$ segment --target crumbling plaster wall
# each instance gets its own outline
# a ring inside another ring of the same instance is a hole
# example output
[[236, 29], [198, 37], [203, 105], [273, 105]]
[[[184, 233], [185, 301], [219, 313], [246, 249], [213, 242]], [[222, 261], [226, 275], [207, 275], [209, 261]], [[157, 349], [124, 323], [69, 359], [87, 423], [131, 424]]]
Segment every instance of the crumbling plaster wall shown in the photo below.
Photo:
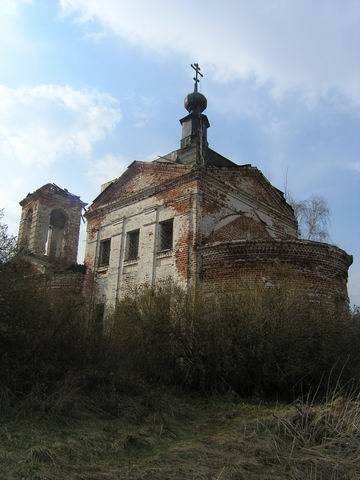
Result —
[[[135, 192], [132, 197], [123, 197], [115, 192], [116, 202], [110, 195], [108, 203], [90, 209], [88, 213], [88, 234], [85, 264], [95, 274], [96, 294], [95, 303], [106, 303], [107, 312], [134, 286], [145, 284], [154, 285], [157, 281], [169, 278], [181, 286], [190, 289], [199, 285], [204, 292], [213, 293], [222, 289], [247, 289], [258, 285], [267, 286], [272, 285], [287, 272], [292, 283], [301, 295], [337, 297], [343, 301], [347, 299], [347, 271], [352, 259], [344, 252], [330, 245], [302, 241], [297, 238], [297, 224], [292, 210], [276, 190], [251, 172], [251, 184], [256, 194], [247, 188], [241, 189], [244, 184], [238, 177], [236, 189], [233, 184], [235, 176], [241, 177], [244, 172], [224, 169], [212, 169], [210, 173], [201, 168], [192, 170], [191, 175], [185, 175], [161, 186], [147, 196]], [[159, 223], [173, 217], [173, 248], [171, 252], [159, 253], [157, 248]], [[140, 229], [139, 258], [129, 261], [125, 259], [127, 233], [136, 229]], [[111, 239], [111, 253], [108, 267], [98, 267], [100, 241]], [[134, 178], [131, 185], [137, 185]]]
[[[108, 311], [115, 305], [117, 300], [126, 294], [132, 286], [143, 284], [154, 285], [157, 281], [169, 278], [185, 288], [190, 287], [192, 280], [191, 270], [194, 266], [194, 231], [197, 227], [196, 216], [193, 209], [196, 204], [197, 188], [197, 181], [193, 180], [186, 183], [181, 183], [173, 187], [141, 200], [121, 206], [98, 209], [88, 214], [87, 237], [87, 245], [85, 257], [85, 263], [90, 272], [95, 272], [96, 292], [95, 303], [105, 303]], [[168, 252], [158, 252], [159, 223], [173, 218], [173, 250]], [[137, 229], [140, 230], [138, 259], [134, 260], [125, 260], [127, 233]], [[100, 242], [111, 238], [111, 249], [109, 265], [105, 267], [98, 267]]]
[[[141, 164], [137, 164], [118, 185], [111, 186], [109, 192], [105, 192], [88, 212], [87, 245], [85, 263], [89, 270], [95, 273], [96, 281], [96, 303], [107, 303], [109, 309], [115, 305], [117, 300], [126, 294], [132, 286], [146, 284], [154, 285], [159, 280], [169, 278], [186, 288], [192, 288], [199, 281], [201, 266], [198, 248], [218, 228], [222, 228], [222, 235], [227, 235], [227, 225], [244, 215], [251, 224], [251, 231], [261, 232], [260, 238], [297, 237], [296, 223], [291, 212], [282, 212], [276, 203], [265, 203], [252, 196], [246, 191], [242, 192], [228, 187], [233, 177], [242, 173], [217, 168], [208, 175], [206, 170], [194, 170], [191, 176], [186, 176], [188, 169], [162, 165], [152, 165], [148, 168]], [[158, 253], [157, 248], [159, 222], [174, 218], [173, 231], [173, 248], [172, 252]], [[139, 259], [129, 261], [125, 259], [127, 232], [140, 229], [139, 248]], [[139, 186], [151, 186], [150, 180], [159, 185], [164, 171], [166, 171], [164, 183], [170, 179], [175, 180], [172, 185], [161, 189], [146, 198], [136, 199]], [[98, 267], [100, 242], [111, 238], [111, 252], [109, 265], [105, 267]], [[143, 182], [142, 171], [145, 167], [147, 182]], [[219, 170], [222, 175], [222, 182], [215, 179]], [[168, 177], [171, 169], [176, 178]], [[249, 223], [242, 223], [249, 231]], [[127, 195], [132, 192], [133, 197]]]
[[[278, 239], [297, 238], [297, 224], [293, 213], [291, 209], [281, 204], [285, 202], [275, 200], [271, 194], [267, 193], [265, 187], [257, 184], [257, 191], [265, 191], [261, 196], [250, 193], [247, 188], [243, 188], [247, 178], [243, 183], [241, 170], [235, 173], [226, 169], [217, 169], [217, 171], [204, 177], [201, 183], [202, 202], [201, 229], [203, 241], [211, 241], [212, 237], [216, 236], [216, 231], [222, 228], [223, 236], [226, 231], [226, 225], [230, 225], [240, 217], [250, 219], [255, 231], [258, 224], [258, 232], [264, 231], [264, 239], [269, 238]], [[237, 181], [237, 190], [227, 187], [235, 183], [234, 177]], [[252, 179], [253, 188], [256, 183], [256, 179]]]
[[30, 204], [25, 207], [22, 210], [19, 228], [18, 241], [19, 246], [29, 249], [30, 251], [34, 251], [35, 233], [35, 229], [36, 221], [34, 221], [36, 215], [35, 210], [35, 206], [37, 212], [37, 205]]
[[122, 199], [130, 198], [136, 194], [149, 188], [157, 186], [185, 175], [191, 171], [191, 166], [176, 164], [175, 165], [164, 163], [145, 162], [135, 161], [128, 168], [123, 175], [109, 185], [94, 202], [97, 208], [100, 206], [107, 206]]

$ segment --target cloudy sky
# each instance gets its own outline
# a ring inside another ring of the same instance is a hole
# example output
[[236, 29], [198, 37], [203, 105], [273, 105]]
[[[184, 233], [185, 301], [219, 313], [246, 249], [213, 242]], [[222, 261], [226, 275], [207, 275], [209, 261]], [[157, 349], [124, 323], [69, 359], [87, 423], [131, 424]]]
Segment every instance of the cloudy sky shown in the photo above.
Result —
[[[188, 64], [197, 60], [205, 74], [200, 90], [208, 97], [209, 138], [210, 146], [235, 162], [257, 165], [274, 185], [283, 190], [286, 183], [294, 198], [304, 199], [313, 194], [325, 196], [331, 208], [330, 241], [355, 255], [350, 275], [350, 291], [352, 303], [360, 303], [360, 0], [200, 0], [196, 2], [188, 0], [0, 0], [0, 207], [5, 207], [5, 219], [13, 233], [17, 232], [20, 210], [18, 203], [27, 193], [48, 182], [54, 182], [90, 202], [99, 192], [100, 184], [120, 174], [132, 160], [149, 160], [177, 148], [180, 136], [179, 119], [184, 115], [183, 98], [192, 88], [192, 72]], [[84, 237], [82, 233], [81, 252], [84, 246]]]

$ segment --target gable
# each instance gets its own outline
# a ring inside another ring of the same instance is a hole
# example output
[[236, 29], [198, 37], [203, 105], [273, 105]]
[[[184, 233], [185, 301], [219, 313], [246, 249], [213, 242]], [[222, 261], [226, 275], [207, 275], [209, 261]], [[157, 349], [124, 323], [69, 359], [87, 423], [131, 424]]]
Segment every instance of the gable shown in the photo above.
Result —
[[93, 210], [99, 207], [103, 207], [108, 204], [132, 197], [139, 193], [149, 190], [185, 175], [191, 170], [191, 166], [156, 162], [133, 162], [123, 174], [106, 188], [100, 194], [94, 201], [89, 210]]
[[238, 166], [234, 168], [208, 168], [206, 177], [211, 181], [220, 182], [225, 191], [231, 191], [235, 194], [241, 194], [246, 197], [251, 202], [263, 204], [266, 207], [277, 211], [283, 215], [289, 217], [289, 219], [294, 220], [294, 213], [292, 208], [286, 201], [283, 193], [272, 185], [256, 167], [246, 166]]

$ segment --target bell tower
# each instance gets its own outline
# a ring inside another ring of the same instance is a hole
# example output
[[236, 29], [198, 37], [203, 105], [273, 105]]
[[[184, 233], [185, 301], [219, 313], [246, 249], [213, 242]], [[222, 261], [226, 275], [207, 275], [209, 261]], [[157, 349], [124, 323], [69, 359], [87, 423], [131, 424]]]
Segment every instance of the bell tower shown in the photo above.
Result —
[[87, 205], [80, 198], [54, 184], [46, 184], [34, 192], [26, 196], [20, 203], [22, 210], [18, 239], [18, 245], [23, 252], [38, 257], [46, 259], [51, 262], [66, 265], [75, 264], [77, 259], [78, 244], [82, 209]]

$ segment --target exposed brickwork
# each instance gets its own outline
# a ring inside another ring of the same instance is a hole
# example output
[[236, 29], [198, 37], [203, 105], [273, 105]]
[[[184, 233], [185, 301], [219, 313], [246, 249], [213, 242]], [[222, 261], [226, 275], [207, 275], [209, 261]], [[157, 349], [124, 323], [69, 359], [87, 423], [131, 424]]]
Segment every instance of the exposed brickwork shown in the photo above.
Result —
[[190, 230], [186, 231], [177, 239], [175, 249], [175, 264], [178, 272], [188, 283], [190, 280], [190, 263], [189, 259], [190, 255], [190, 249], [192, 244], [193, 238], [193, 234]]
[[[201, 173], [200, 188], [203, 197], [202, 206], [202, 231], [205, 238], [211, 238], [222, 225], [223, 219], [233, 217], [231, 221], [240, 216], [251, 218], [257, 223], [264, 226], [264, 236], [258, 238], [271, 238], [278, 239], [297, 238], [297, 225], [293, 211], [286, 203], [282, 195], [265, 181], [262, 175], [258, 174], [251, 178], [260, 182], [261, 189], [268, 190], [268, 196], [276, 199], [272, 202], [260, 202], [254, 194], [242, 189], [236, 190], [231, 186], [230, 182], [219, 181], [220, 178], [224, 179], [228, 175], [232, 178], [236, 178], [241, 186], [243, 172], [250, 169], [246, 167], [239, 167], [239, 172], [234, 172], [234, 168], [212, 168]], [[277, 208], [278, 201], [282, 207]], [[250, 238], [254, 238], [251, 231]], [[243, 235], [237, 239], [245, 238]], [[218, 169], [218, 175], [214, 174]]]
[[170, 180], [173, 180], [184, 175], [190, 171], [191, 167], [183, 165], [171, 165], [159, 163], [141, 162], [134, 162], [122, 176], [114, 182], [95, 199], [92, 207], [98, 208], [120, 200], [124, 200], [129, 197], [150, 187], [154, 187], [162, 184]]
[[[145, 164], [141, 162], [135, 162], [122, 177], [108, 187], [94, 202], [87, 213], [88, 229], [86, 264], [90, 271], [94, 273], [95, 289], [94, 301], [105, 302], [110, 309], [133, 285], [145, 283], [152, 284], [169, 277], [187, 289], [199, 285], [209, 292], [215, 292], [221, 289], [242, 289], [261, 284], [271, 286], [285, 271], [301, 295], [347, 298], [347, 270], [352, 260], [341, 250], [328, 245], [297, 240], [297, 225], [292, 208], [287, 204], [282, 193], [272, 186], [256, 168], [249, 166], [201, 167], [197, 166], [160, 163]], [[158, 252], [159, 223], [173, 218], [173, 249], [164, 253]], [[130, 262], [126, 261], [125, 254], [128, 231], [140, 230], [138, 258]], [[111, 253], [108, 267], [98, 269], [97, 263], [100, 241], [111, 238]]]
[[263, 175], [256, 167], [248, 166], [239, 166], [237, 167], [220, 168], [212, 167], [208, 170], [208, 176], [213, 176], [218, 180], [231, 187], [238, 192], [240, 191], [259, 201], [270, 206], [280, 212], [291, 215], [292, 209], [284, 200], [283, 193], [271, 185]]
[[47, 280], [47, 286], [53, 298], [57, 297], [61, 301], [64, 297], [64, 293], [70, 294], [76, 296], [81, 295], [84, 289], [84, 285], [85, 275], [82, 273], [64, 272], [60, 273], [60, 272], [52, 275], [48, 275]]
[[297, 286], [299, 294], [310, 296], [334, 297], [347, 301], [347, 271], [352, 262], [352, 258], [339, 248], [322, 243], [299, 240], [287, 241], [260, 241], [215, 243], [200, 248], [199, 252], [202, 262], [201, 279], [205, 290], [212, 291], [216, 289], [246, 289], [256, 285], [270, 285], [277, 282], [284, 273], [284, 266], [291, 282]]
[[198, 183], [197, 181], [189, 181], [184, 184], [178, 185], [162, 192], [156, 194], [155, 198], [166, 207], [172, 208], [174, 210], [179, 214], [187, 214], [191, 210], [190, 195], [196, 190]]
[[82, 301], [86, 276], [81, 268], [76, 266], [60, 270], [59, 264], [55, 264], [44, 256], [24, 255], [22, 257], [23, 264], [27, 267], [24, 271], [27, 278], [30, 279], [36, 289], [47, 294], [49, 300], [53, 303], [60, 303], [65, 300], [71, 302], [78, 303]]
[[230, 217], [230, 222], [213, 231], [212, 233], [206, 241], [213, 242], [225, 242], [235, 240], [247, 240], [270, 239], [270, 235], [267, 231], [265, 225], [261, 222], [243, 215], [242, 215], [232, 220], [233, 216]]

